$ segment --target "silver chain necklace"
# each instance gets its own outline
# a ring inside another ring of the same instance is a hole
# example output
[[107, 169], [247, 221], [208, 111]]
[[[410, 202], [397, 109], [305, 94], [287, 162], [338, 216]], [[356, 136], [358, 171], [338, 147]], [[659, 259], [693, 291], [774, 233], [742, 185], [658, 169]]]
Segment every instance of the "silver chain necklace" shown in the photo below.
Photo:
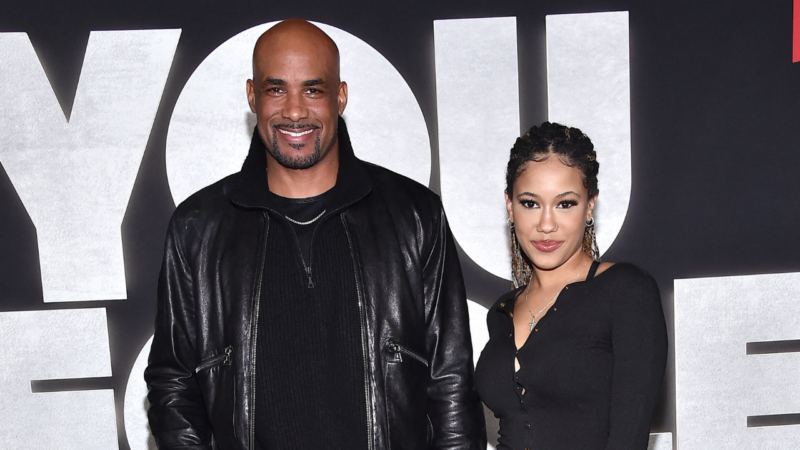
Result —
[[321, 213], [312, 219], [304, 222], [298, 221], [289, 217], [285, 215], [284, 216], [287, 220], [295, 224], [300, 225], [308, 225], [313, 223], [322, 217], [326, 212], [324, 209]]
[[[528, 310], [532, 317], [530, 324], [530, 331], [534, 331], [533, 330], [537, 323], [535, 317], [555, 302], [555, 301], [560, 294], [560, 290], [550, 301], [535, 314], [533, 314], [529, 306], [528, 299], [528, 294], [529, 288], [526, 288], [525, 298], [526, 306]], [[587, 259], [581, 269], [575, 277], [568, 283], [565, 286], [575, 282], [582, 272], [589, 260]]]

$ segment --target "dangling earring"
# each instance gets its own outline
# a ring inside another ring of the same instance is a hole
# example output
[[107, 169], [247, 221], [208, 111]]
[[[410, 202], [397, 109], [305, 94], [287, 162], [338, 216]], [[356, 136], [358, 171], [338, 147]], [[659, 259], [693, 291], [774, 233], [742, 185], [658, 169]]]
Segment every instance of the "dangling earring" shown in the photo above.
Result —
[[512, 282], [515, 289], [523, 285], [527, 284], [530, 278], [531, 271], [522, 254], [520, 246], [515, 234], [514, 224], [509, 220], [506, 222], [510, 229], [510, 237], [512, 249]]
[[595, 230], [595, 222], [592, 216], [585, 224], [586, 225], [585, 232], [583, 249], [592, 259], [596, 261], [600, 261], [599, 250], [597, 246]]
[[512, 251], [512, 259], [511, 263], [512, 273], [512, 282], [515, 289], [524, 283], [520, 280], [521, 270], [521, 263], [522, 265], [521, 254], [519, 244], [516, 238], [516, 234], [512, 222], [510, 229], [510, 236]]

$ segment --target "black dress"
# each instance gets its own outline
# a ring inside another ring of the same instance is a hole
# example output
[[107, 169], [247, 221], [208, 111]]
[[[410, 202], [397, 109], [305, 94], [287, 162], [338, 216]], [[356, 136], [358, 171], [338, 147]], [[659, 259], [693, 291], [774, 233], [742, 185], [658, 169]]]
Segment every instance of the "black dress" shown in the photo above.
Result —
[[[653, 410], [664, 374], [667, 352], [667, 333], [657, 284], [652, 277], [633, 265], [624, 263], [615, 264], [598, 276], [594, 276], [598, 265], [595, 261], [591, 267], [586, 280], [568, 285], [519, 350], [516, 350], [512, 314], [516, 299], [525, 287], [503, 294], [489, 311], [487, 319], [490, 338], [477, 363], [475, 377], [478, 391], [483, 401], [500, 420], [499, 450], [558, 450], [607, 450], [646, 449]], [[517, 352], [521, 370], [515, 372], [514, 358]]]

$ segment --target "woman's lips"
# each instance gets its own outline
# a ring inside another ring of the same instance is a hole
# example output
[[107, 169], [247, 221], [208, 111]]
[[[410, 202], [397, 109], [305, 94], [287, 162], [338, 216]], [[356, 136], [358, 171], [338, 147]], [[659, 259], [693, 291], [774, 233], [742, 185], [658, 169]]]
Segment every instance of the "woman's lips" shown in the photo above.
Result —
[[539, 251], [547, 253], [551, 252], [555, 250], [563, 244], [563, 241], [547, 240], [543, 240], [539, 241], [533, 241], [533, 244]]

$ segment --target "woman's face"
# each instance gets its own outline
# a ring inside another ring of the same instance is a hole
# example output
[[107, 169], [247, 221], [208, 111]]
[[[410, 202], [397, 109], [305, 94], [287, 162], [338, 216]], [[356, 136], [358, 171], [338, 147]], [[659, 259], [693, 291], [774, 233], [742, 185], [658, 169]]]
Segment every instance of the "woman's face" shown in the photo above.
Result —
[[596, 196], [590, 199], [582, 181], [582, 175], [579, 169], [565, 166], [555, 154], [540, 162], [529, 162], [517, 179], [513, 187], [513, 199], [506, 192], [506, 203], [509, 216], [514, 224], [518, 242], [535, 267], [540, 270], [550, 270], [558, 268], [573, 257], [580, 262], [585, 226], [585, 222], [591, 218]]

